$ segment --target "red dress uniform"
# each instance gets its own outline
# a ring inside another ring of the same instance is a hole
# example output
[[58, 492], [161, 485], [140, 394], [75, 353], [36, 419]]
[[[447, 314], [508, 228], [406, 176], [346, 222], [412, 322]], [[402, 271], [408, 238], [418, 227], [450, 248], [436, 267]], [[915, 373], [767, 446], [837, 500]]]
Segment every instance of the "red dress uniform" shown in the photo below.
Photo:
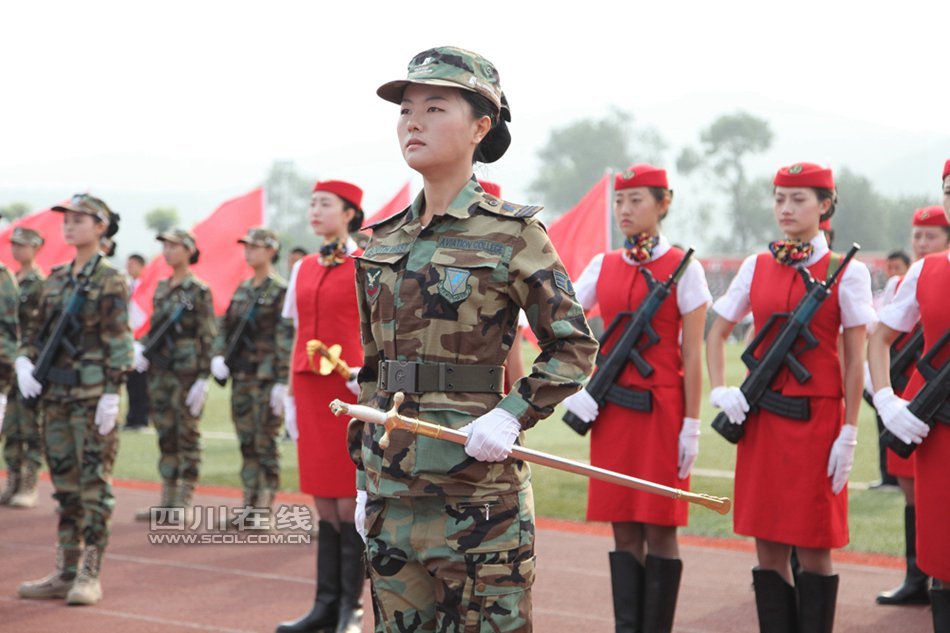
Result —
[[316, 253], [302, 258], [296, 277], [297, 340], [292, 361], [294, 396], [296, 401], [299, 438], [297, 442], [300, 488], [302, 492], [322, 498], [336, 498], [355, 497], [356, 468], [347, 453], [346, 438], [347, 418], [333, 416], [328, 405], [334, 399], [355, 403], [357, 398], [345, 387], [346, 380], [335, 372], [327, 376], [317, 375], [310, 366], [306, 351], [306, 342], [317, 338], [328, 345], [341, 344], [341, 357], [350, 367], [360, 367], [362, 363], [362, 348], [359, 329], [360, 322], [356, 299], [354, 262], [350, 257], [336, 266], [322, 266]]
[[[674, 487], [689, 490], [689, 479], [678, 479], [679, 434], [683, 422], [685, 406], [681, 347], [680, 343], [682, 322], [674, 290], [653, 318], [653, 326], [661, 341], [644, 352], [644, 359], [654, 367], [655, 372], [645, 379], [629, 362], [617, 382], [622, 387], [652, 392], [652, 412], [633, 411], [612, 403], [605, 403], [591, 428], [591, 461], [593, 465]], [[687, 503], [591, 479], [589, 483], [587, 519], [592, 521], [637, 522], [670, 526], [685, 526], [688, 521]], [[638, 267], [624, 262], [621, 250], [605, 254], [597, 286], [597, 296], [605, 324], [609, 324], [618, 312], [635, 310], [648, 292], [647, 282]], [[672, 248], [664, 254], [641, 266], [649, 270], [658, 281], [666, 281], [685, 254], [679, 249]], [[601, 353], [606, 354], [622, 333], [622, 327], [605, 344]]]
[[[820, 344], [815, 348], [799, 354], [798, 358], [811, 373], [813, 378], [801, 385], [784, 367], [770, 386], [784, 396], [809, 397], [811, 418], [807, 421], [797, 421], [762, 410], [749, 414], [744, 424], [746, 431], [738, 446], [735, 485], [734, 528], [737, 533], [777, 542], [812, 548], [836, 548], [848, 544], [847, 489], [834, 496], [826, 468], [831, 448], [843, 424], [843, 389], [837, 342], [841, 323], [837, 284], [811, 322], [810, 328]], [[756, 329], [760, 333], [773, 313], [792, 311], [805, 293], [804, 283], [795, 268], [778, 263], [769, 252], [757, 256], [749, 297]], [[830, 261], [829, 252], [807, 269], [815, 279], [825, 279]], [[766, 349], [772, 340], [767, 339], [760, 349]], [[773, 337], [780, 328], [772, 327]]]
[[[950, 581], [950, 465], [950, 419], [937, 422], [915, 452], [916, 460], [915, 492], [917, 524], [917, 563], [924, 572], [933, 577]], [[916, 296], [920, 311], [920, 322], [924, 330], [925, 354], [950, 328], [950, 313], [947, 302], [947, 291], [950, 287], [950, 262], [946, 251], [925, 257], [916, 289]], [[924, 383], [923, 377], [915, 371], [902, 398], [912, 400]], [[933, 361], [937, 367], [950, 360], [950, 354], [945, 351]]]

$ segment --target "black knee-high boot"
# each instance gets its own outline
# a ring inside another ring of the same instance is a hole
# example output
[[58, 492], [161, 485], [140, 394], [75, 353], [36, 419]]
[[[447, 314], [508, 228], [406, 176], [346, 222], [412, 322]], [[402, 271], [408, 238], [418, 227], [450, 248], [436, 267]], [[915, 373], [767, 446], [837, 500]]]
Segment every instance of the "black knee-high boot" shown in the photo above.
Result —
[[644, 585], [643, 628], [644, 633], [668, 633], [672, 632], [678, 594], [683, 566], [681, 560], [647, 555], [645, 564]]
[[620, 551], [609, 552], [613, 602], [615, 618], [615, 633], [642, 633], [642, 620], [644, 591], [644, 569], [634, 555], [628, 552]]
[[341, 534], [328, 522], [320, 520], [318, 531], [317, 558], [317, 590], [313, 607], [310, 612], [297, 620], [282, 623], [276, 628], [276, 633], [304, 633], [319, 632], [337, 625], [340, 606], [341, 584]]
[[887, 605], [916, 605], [929, 603], [928, 587], [930, 578], [918, 568], [916, 561], [916, 519], [915, 506], [905, 506], [904, 518], [905, 532], [906, 574], [903, 583], [895, 589], [879, 594], [876, 599], [878, 604]]
[[798, 620], [796, 596], [795, 588], [787, 583], [777, 571], [754, 568], [752, 571], [760, 633], [798, 633]]
[[798, 593], [799, 603], [799, 619], [800, 633], [831, 633], [833, 630], [839, 578], [837, 575], [822, 575], [803, 571], [798, 575], [796, 588]]
[[939, 589], [933, 588], [930, 593], [932, 608], [932, 613], [934, 629], [934, 633], [950, 633], [950, 589], [945, 588]]
[[362, 596], [366, 571], [363, 554], [365, 549], [364, 543], [353, 523], [342, 522], [340, 533], [340, 551], [341, 585], [339, 617], [336, 633], [360, 633], [362, 629], [363, 609]]

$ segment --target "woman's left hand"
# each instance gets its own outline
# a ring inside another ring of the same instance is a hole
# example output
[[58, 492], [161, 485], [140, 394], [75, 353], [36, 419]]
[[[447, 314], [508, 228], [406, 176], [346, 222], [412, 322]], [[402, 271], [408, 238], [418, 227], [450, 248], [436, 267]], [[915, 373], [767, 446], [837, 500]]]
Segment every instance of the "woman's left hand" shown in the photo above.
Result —
[[465, 446], [465, 453], [482, 462], [498, 462], [503, 461], [509, 457], [517, 439], [521, 429], [520, 423], [514, 415], [503, 409], [495, 408], [459, 429], [469, 436]]
[[119, 402], [120, 398], [118, 394], [103, 394], [98, 401], [94, 421], [98, 428], [100, 435], [108, 435], [115, 427], [119, 412]]
[[832, 492], [836, 495], [842, 491], [846, 485], [853, 466], [855, 449], [857, 444], [857, 435], [858, 429], [856, 425], [845, 424], [842, 428], [832, 447], [827, 468], [827, 475], [832, 478]]

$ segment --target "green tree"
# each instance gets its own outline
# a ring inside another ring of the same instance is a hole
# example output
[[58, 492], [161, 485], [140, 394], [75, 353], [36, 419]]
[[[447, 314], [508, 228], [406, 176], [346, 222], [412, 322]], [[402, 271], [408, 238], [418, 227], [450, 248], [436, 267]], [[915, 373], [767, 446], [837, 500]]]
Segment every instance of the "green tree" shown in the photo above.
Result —
[[145, 216], [146, 225], [156, 233], [161, 233], [173, 228], [179, 224], [179, 216], [176, 208], [164, 207], [160, 207], [149, 211]]
[[729, 208], [729, 234], [719, 240], [719, 248], [724, 251], [744, 252], [773, 232], [773, 223], [770, 215], [764, 212], [768, 207], [768, 197], [771, 179], [751, 177], [747, 172], [746, 161], [750, 155], [764, 152], [771, 146], [773, 134], [767, 121], [741, 111], [733, 114], [722, 115], [700, 133], [701, 150], [689, 147], [683, 149], [677, 160], [677, 170], [686, 176], [698, 171], [708, 174], [727, 197]]
[[600, 119], [589, 118], [577, 121], [551, 131], [547, 143], [538, 153], [540, 164], [538, 175], [528, 189], [542, 199], [549, 217], [560, 215], [574, 206], [607, 169], [621, 170], [637, 162], [660, 162], [667, 145], [657, 130], [646, 126], [635, 126], [630, 113], [615, 109]]
[[12, 222], [27, 214], [32, 210], [29, 204], [22, 202], [14, 202], [0, 208], [0, 217]]
[[915, 209], [934, 203], [929, 195], [914, 195], [890, 198], [877, 192], [869, 179], [845, 167], [834, 174], [839, 197], [832, 223], [836, 237], [836, 250], [843, 251], [853, 242], [859, 243], [865, 252], [881, 252], [909, 248], [912, 215]]
[[308, 213], [310, 197], [315, 178], [299, 173], [293, 161], [280, 160], [274, 162], [263, 185], [266, 190], [268, 225], [279, 234], [282, 246], [282, 255], [286, 256], [290, 249], [296, 246], [301, 246], [312, 252], [320, 241], [314, 236], [309, 224]]

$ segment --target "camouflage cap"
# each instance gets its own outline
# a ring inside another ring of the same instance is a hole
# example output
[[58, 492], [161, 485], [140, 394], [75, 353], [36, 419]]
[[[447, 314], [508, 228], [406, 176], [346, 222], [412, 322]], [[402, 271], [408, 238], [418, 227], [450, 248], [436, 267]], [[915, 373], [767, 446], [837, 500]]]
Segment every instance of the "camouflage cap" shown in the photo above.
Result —
[[71, 211], [91, 215], [103, 222], [108, 224], [111, 220], [113, 213], [109, 208], [104, 201], [88, 194], [74, 194], [69, 202], [52, 207], [52, 211], [63, 212]]
[[160, 241], [184, 245], [192, 254], [197, 251], [196, 239], [192, 233], [183, 229], [176, 228], [159, 234], [156, 239]]
[[459, 88], [480, 94], [488, 99], [510, 122], [510, 110], [501, 88], [499, 73], [492, 63], [477, 53], [456, 47], [437, 47], [419, 53], [409, 62], [407, 79], [388, 82], [377, 89], [377, 95], [386, 100], [400, 105], [405, 87], [411, 83], [415, 83]]
[[22, 227], [15, 227], [11, 235], [10, 242], [14, 244], [40, 247], [44, 244], [44, 240], [40, 233], [33, 229]]
[[253, 227], [248, 230], [247, 235], [239, 239], [237, 243], [263, 246], [278, 249], [280, 245], [277, 235], [274, 231], [264, 227]]

